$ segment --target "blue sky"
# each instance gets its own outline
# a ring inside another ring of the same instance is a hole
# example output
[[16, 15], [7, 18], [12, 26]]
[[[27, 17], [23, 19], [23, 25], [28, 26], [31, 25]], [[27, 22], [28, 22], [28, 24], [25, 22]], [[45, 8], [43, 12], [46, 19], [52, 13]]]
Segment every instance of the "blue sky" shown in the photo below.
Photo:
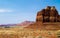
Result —
[[0, 0], [0, 24], [9, 24], [20, 23], [26, 20], [31, 21], [35, 21], [37, 12], [42, 9], [46, 7], [47, 6], [55, 6], [59, 13], [60, 11], [60, 0]]

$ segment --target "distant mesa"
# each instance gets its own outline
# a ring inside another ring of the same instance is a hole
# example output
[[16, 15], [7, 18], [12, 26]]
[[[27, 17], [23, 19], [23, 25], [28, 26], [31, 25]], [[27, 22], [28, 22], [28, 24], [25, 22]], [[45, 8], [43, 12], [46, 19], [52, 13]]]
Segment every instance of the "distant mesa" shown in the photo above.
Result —
[[0, 28], [7, 28], [14, 27], [18, 24], [2, 24], [1, 23]]
[[16, 26], [21, 27], [25, 27], [29, 26], [29, 25], [34, 23], [34, 21], [24, 21], [24, 22], [16, 24], [2, 24], [1, 23], [0, 28], [9, 28], [18, 27]]
[[16, 25], [19, 26], [25, 27], [29, 26], [29, 25], [34, 23], [34, 21], [25, 21]]
[[37, 13], [36, 20], [36, 22], [35, 23], [30, 25], [24, 28], [36, 29], [45, 30], [59, 30], [60, 28], [60, 15], [58, 13], [57, 8], [56, 10], [55, 6], [48, 6], [44, 9], [43, 9]]

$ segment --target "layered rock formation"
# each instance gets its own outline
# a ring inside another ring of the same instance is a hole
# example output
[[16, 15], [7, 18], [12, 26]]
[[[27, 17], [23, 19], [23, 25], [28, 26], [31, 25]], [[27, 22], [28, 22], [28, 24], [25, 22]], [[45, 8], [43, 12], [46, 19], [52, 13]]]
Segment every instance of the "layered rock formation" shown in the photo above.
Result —
[[50, 7], [51, 6], [47, 6], [47, 8], [42, 10], [37, 13], [36, 22], [59, 22], [60, 20], [59, 21], [59, 16], [58, 12], [54, 6]]
[[43, 9], [37, 13], [36, 19], [36, 23], [32, 24], [25, 28], [39, 29], [42, 30], [60, 30], [60, 15], [59, 15], [57, 10], [56, 10], [55, 6], [47, 6], [47, 8]]

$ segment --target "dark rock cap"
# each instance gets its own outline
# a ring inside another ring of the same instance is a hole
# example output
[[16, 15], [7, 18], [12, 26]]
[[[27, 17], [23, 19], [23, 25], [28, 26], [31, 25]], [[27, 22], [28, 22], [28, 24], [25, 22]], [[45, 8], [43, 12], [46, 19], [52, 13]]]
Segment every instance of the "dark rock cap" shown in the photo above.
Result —
[[51, 9], [51, 6], [47, 6], [46, 9]]

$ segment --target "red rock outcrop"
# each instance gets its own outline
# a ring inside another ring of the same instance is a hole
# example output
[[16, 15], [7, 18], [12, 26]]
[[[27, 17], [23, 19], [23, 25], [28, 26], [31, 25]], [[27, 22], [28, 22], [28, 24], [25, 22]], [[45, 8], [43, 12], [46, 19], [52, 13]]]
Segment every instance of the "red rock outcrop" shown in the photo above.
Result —
[[60, 19], [57, 17], [59, 16], [58, 12], [53, 5], [53, 7], [48, 6], [47, 8], [42, 10], [37, 13], [36, 22], [40, 21], [41, 22], [59, 22], [56, 20]]
[[47, 8], [45, 9], [43, 9], [37, 13], [36, 19], [36, 23], [30, 25], [25, 28], [29, 28], [36, 29], [45, 30], [59, 30], [60, 28], [60, 15], [59, 15], [57, 10], [56, 10], [55, 6], [50, 7], [52, 6], [47, 6]]

